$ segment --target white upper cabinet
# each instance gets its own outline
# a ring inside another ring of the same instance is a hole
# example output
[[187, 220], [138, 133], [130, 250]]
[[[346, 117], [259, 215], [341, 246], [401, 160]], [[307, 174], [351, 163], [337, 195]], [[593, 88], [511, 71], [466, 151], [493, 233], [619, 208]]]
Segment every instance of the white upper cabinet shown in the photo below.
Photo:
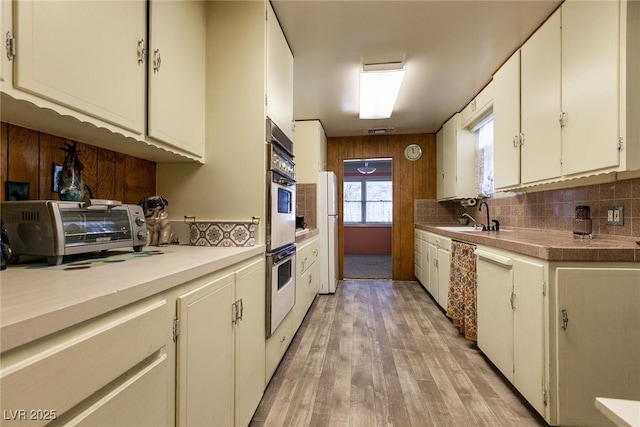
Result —
[[494, 86], [494, 103], [493, 107], [494, 117], [494, 186], [496, 190], [520, 185], [520, 51], [518, 50], [496, 73], [493, 78]]
[[15, 36], [19, 50], [15, 57], [14, 84], [17, 88], [86, 114], [106, 121], [137, 133], [144, 132], [145, 112], [145, 66], [140, 55], [141, 45], [146, 40], [146, 9], [144, 1], [111, 2], [105, 1], [25, 1], [13, 2]]
[[563, 138], [564, 151], [563, 170], [566, 175], [620, 166], [620, 151], [618, 147], [618, 139], [622, 136], [620, 132], [620, 65], [621, 56], [619, 40], [620, 34], [620, 3], [616, 1], [586, 2], [581, 1], [566, 1], [562, 7], [562, 95], [563, 101], [562, 110], [564, 115]]
[[266, 96], [266, 113], [289, 138], [293, 141], [293, 77], [294, 63], [293, 56], [270, 2], [267, 2], [267, 64], [266, 77], [267, 81]]
[[521, 124], [521, 179], [523, 184], [532, 183], [542, 180], [561, 177], [562, 172], [561, 162], [562, 150], [561, 133], [559, 123], [559, 113], [561, 106], [560, 89], [561, 85], [560, 14], [559, 9], [548, 20], [522, 47], [520, 51], [521, 68], [520, 72]]
[[150, 11], [150, 38], [148, 68], [149, 83], [148, 128], [147, 132], [149, 136], [200, 157], [204, 155], [205, 67], [205, 3], [200, 1], [165, 1], [153, 0], [149, 3]]
[[484, 119], [490, 114], [491, 114], [493, 102], [493, 81], [490, 81], [482, 90], [460, 113], [460, 117], [461, 127], [464, 129], [468, 129], [472, 128]]
[[295, 121], [295, 129], [294, 150], [296, 167], [296, 177], [298, 183], [317, 183], [318, 179], [318, 172], [326, 170], [326, 153], [327, 137], [320, 121], [319, 120]]
[[477, 196], [475, 188], [475, 160], [476, 156], [475, 137], [473, 133], [460, 128], [460, 114], [457, 113], [443, 125], [442, 129], [436, 134], [437, 174], [437, 200], [472, 198]]
[[640, 4], [635, 1], [590, 2], [567, 0], [494, 75], [495, 188], [502, 190], [614, 172], [626, 172], [640, 169], [640, 127], [637, 119], [640, 115], [640, 81], [637, 77], [640, 73]]

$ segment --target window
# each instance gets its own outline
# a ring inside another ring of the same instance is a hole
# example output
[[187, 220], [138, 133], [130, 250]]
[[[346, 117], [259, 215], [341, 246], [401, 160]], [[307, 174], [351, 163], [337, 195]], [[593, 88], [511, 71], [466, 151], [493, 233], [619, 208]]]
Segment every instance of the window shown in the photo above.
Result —
[[494, 173], [493, 160], [494, 156], [493, 151], [493, 116], [491, 115], [477, 125], [473, 129], [477, 134], [476, 186], [479, 197], [490, 197], [494, 192]]
[[358, 224], [356, 223], [373, 224], [390, 224], [392, 221], [393, 210], [392, 205], [392, 181], [388, 179], [364, 178], [344, 181], [343, 197], [344, 219], [345, 223]]

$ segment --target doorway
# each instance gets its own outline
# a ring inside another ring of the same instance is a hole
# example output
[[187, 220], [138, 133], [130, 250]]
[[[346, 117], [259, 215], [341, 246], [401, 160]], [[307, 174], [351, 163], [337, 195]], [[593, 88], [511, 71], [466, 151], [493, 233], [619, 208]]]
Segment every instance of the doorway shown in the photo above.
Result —
[[368, 159], [352, 159], [343, 161], [343, 205], [344, 257], [343, 262], [345, 279], [392, 279], [392, 248], [393, 202], [392, 158], [370, 158]]

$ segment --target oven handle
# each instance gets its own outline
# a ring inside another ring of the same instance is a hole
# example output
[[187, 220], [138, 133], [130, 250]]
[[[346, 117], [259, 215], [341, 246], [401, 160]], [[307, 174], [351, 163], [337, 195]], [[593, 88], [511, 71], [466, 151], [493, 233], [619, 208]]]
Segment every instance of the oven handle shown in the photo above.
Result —
[[278, 174], [277, 172], [271, 171], [272, 173], [272, 181], [273, 183], [287, 187], [291, 187], [296, 185], [296, 181]]
[[275, 267], [280, 265], [292, 258], [296, 254], [296, 250], [295, 246], [267, 255], [272, 257], [273, 266]]

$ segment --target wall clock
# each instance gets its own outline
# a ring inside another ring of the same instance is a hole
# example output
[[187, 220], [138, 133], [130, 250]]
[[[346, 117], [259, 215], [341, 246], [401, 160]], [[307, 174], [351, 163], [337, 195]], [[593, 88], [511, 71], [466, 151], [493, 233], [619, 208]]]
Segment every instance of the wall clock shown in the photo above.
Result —
[[422, 154], [422, 150], [420, 146], [416, 144], [410, 144], [405, 148], [404, 152], [404, 156], [410, 161], [416, 161], [421, 158]]

